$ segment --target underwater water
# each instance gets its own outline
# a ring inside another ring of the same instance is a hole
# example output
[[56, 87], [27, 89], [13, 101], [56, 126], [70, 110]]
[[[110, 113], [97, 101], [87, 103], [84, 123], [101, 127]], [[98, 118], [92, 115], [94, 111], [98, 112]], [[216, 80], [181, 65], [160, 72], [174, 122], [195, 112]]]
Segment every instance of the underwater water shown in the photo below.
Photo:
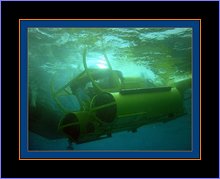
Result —
[[[65, 115], [65, 109], [69, 112], [78, 112], [83, 110], [79, 99], [73, 94], [59, 96], [59, 103], [55, 98], [54, 94], [71, 80], [75, 78], [85, 70], [83, 62], [83, 54], [86, 48], [87, 66], [90, 69], [104, 70], [110, 68], [106, 58], [107, 58], [113, 70], [119, 71], [123, 74], [123, 78], [141, 78], [146, 88], [154, 88], [158, 87], [171, 86], [177, 81], [190, 77], [192, 74], [192, 28], [28, 28], [28, 81], [29, 117], [28, 121], [29, 127], [29, 150], [67, 150], [68, 142], [67, 136], [61, 131], [58, 128], [60, 121]], [[191, 112], [191, 88], [184, 91], [183, 97], [184, 115], [177, 117], [172, 121], [152, 123], [138, 127], [137, 131], [133, 132], [125, 130], [116, 133], [112, 133], [110, 137], [98, 140], [85, 142], [81, 144], [73, 144], [74, 150], [191, 150], [192, 127]]]

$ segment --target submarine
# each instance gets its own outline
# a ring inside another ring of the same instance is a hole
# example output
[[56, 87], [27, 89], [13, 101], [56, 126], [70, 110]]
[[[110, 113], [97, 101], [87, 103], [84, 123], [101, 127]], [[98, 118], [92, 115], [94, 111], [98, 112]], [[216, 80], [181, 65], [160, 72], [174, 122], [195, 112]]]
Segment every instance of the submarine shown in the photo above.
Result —
[[[50, 111], [53, 116], [40, 120], [30, 120], [30, 130], [44, 137], [52, 139], [63, 138], [67, 138], [70, 143], [78, 144], [102, 139], [112, 137], [112, 134], [117, 132], [126, 131], [136, 132], [139, 127], [150, 124], [162, 122], [168, 122], [186, 114], [184, 107], [184, 94], [185, 90], [191, 88], [192, 79], [191, 76], [167, 86], [153, 87], [146, 86], [146, 80], [142, 77], [125, 77], [120, 70], [114, 70], [111, 65], [106, 54], [104, 52], [104, 58], [107, 68], [102, 68], [98, 69], [89, 67], [87, 57], [87, 49], [83, 49], [82, 59], [84, 70], [59, 89], [55, 90], [54, 87], [53, 80], [51, 83], [51, 95], [55, 103], [62, 113], [64, 115], [54, 115], [54, 111]], [[63, 96], [67, 97], [76, 97], [80, 105], [80, 109], [78, 111], [66, 109], [59, 99]], [[48, 109], [45, 107], [44, 112]]]
[[58, 126], [58, 130], [63, 132], [73, 143], [82, 143], [100, 139], [112, 136], [112, 133], [123, 131], [130, 131], [135, 132], [141, 126], [153, 123], [169, 121], [186, 114], [185, 113], [183, 102], [184, 100], [184, 90], [191, 87], [191, 78], [184, 79], [170, 86], [154, 87], [147, 87], [143, 78], [131, 77], [124, 78], [121, 71], [117, 70], [113, 70], [106, 54], [104, 54], [108, 68], [104, 69], [93, 69], [88, 67], [87, 60], [87, 50], [85, 49], [83, 53], [83, 59], [84, 71], [61, 88], [53, 93], [54, 100], [56, 101], [57, 105], [61, 107], [63, 111], [66, 111], [59, 101], [59, 96], [66, 95], [75, 95], [77, 98], [81, 106], [80, 111], [68, 111], [60, 121]]

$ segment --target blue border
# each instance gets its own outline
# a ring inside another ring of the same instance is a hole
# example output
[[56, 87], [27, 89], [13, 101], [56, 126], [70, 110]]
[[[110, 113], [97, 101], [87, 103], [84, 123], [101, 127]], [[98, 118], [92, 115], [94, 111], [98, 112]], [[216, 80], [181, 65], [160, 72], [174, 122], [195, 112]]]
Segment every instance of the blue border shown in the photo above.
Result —
[[[21, 109], [20, 114], [20, 133], [21, 137], [20, 142], [20, 159], [37, 158], [51, 158], [49, 159], [58, 158], [125, 158], [138, 158], [142, 159], [145, 158], [150, 159], [155, 158], [160, 159], [167, 158], [171, 159], [180, 158], [187, 159], [185, 158], [195, 159], [199, 159], [200, 155], [200, 106], [199, 108], [200, 100], [200, 20], [20, 20], [20, 50], [21, 48], [20, 56], [20, 92], [20, 105]], [[182, 152], [140, 152], [103, 152], [57, 152], [32, 152], [28, 151], [27, 140], [28, 140], [27, 127], [27, 68], [27, 29], [31, 27], [78, 27], [85, 27], [83, 28], [92, 27], [151, 27], [187, 27], [193, 29], [193, 95], [193, 140], [192, 151]]]

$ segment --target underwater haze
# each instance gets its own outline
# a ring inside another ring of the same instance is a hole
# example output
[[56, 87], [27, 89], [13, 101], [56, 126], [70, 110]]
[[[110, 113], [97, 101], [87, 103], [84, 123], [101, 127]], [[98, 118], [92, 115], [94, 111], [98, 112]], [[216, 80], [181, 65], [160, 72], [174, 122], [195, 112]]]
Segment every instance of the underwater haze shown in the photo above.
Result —
[[[57, 90], [64, 86], [72, 79], [84, 71], [83, 60], [83, 50], [87, 48], [88, 68], [107, 69], [107, 65], [103, 61], [105, 52], [113, 69], [121, 71], [125, 77], [139, 77], [144, 78], [147, 88], [168, 86], [175, 82], [188, 77], [192, 76], [192, 28], [174, 28], [170, 27], [168, 28], [28, 28], [28, 101], [29, 105], [28, 112], [29, 116], [28, 123], [29, 127], [28, 132], [29, 139], [28, 144], [30, 150], [42, 151], [67, 150], [69, 146], [67, 136], [57, 129], [61, 118], [63, 118], [65, 114], [56, 103], [52, 94], [52, 90]], [[185, 115], [164, 123], [155, 123], [142, 126], [135, 132], [124, 131], [112, 134], [109, 138], [78, 144], [73, 144], [74, 150], [144, 150], [155, 151], [164, 150], [168, 151], [173, 150], [191, 150], [192, 144], [191, 94], [191, 89], [187, 89], [184, 94], [184, 101]], [[61, 104], [70, 111], [80, 111], [80, 105], [76, 97], [73, 95], [70, 97], [62, 97]]]

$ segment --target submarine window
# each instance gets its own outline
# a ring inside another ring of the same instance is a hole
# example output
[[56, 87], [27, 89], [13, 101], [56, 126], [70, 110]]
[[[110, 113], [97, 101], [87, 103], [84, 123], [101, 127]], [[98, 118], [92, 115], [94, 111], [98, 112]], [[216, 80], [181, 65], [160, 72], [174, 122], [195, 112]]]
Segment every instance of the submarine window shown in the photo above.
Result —
[[110, 71], [106, 70], [104, 71], [103, 71], [101, 76], [94, 81], [102, 88], [105, 89], [109, 90], [107, 89], [118, 89], [118, 87], [123, 81], [123, 76], [121, 72], [117, 70], [115, 70], [111, 73]]

